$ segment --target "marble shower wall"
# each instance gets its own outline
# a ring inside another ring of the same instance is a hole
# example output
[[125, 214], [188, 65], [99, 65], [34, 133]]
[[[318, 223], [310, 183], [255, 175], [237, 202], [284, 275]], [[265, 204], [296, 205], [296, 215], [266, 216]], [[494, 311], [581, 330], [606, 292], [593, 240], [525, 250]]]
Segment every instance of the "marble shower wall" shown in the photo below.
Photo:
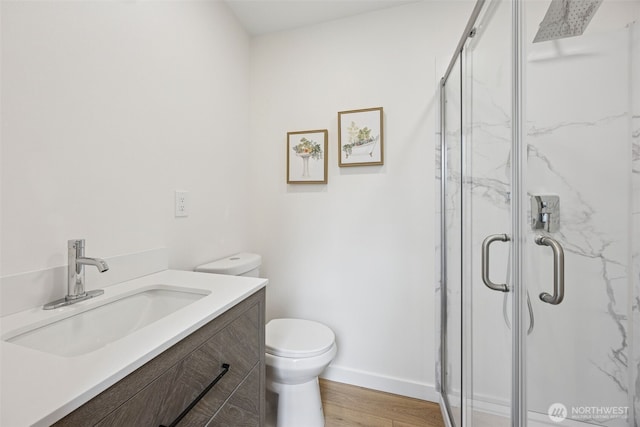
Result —
[[[558, 240], [565, 249], [565, 299], [559, 306], [542, 303], [536, 295], [553, 290], [551, 249], [535, 245], [532, 231], [527, 235], [526, 264], [529, 290], [533, 297], [536, 326], [527, 343], [529, 409], [545, 413], [551, 404], [558, 402], [570, 408], [592, 406], [629, 407], [630, 380], [629, 376], [631, 318], [629, 299], [632, 281], [628, 271], [632, 238], [629, 227], [631, 185], [629, 124], [630, 86], [630, 29], [626, 29], [531, 45], [527, 59], [526, 117], [527, 121], [527, 163], [526, 186], [529, 195], [553, 194], [560, 196], [560, 230], [554, 233], [545, 233]], [[627, 426], [627, 420], [620, 418], [606, 422], [611, 426]], [[599, 423], [605, 420], [595, 417], [581, 420]]]

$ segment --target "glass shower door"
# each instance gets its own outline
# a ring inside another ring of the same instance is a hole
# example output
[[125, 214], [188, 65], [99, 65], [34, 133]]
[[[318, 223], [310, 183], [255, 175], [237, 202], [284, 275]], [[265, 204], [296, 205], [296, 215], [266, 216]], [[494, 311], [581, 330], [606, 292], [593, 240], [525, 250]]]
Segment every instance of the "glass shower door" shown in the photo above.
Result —
[[440, 168], [444, 173], [441, 185], [441, 209], [441, 242], [445, 252], [441, 260], [440, 268], [442, 276], [441, 314], [442, 318], [441, 363], [442, 375], [440, 379], [443, 400], [449, 417], [455, 426], [461, 426], [462, 414], [462, 254], [462, 241], [460, 222], [462, 205], [461, 201], [460, 182], [462, 171], [462, 134], [461, 125], [462, 121], [461, 100], [460, 62], [459, 57], [452, 69], [449, 78], [441, 88], [442, 140], [441, 150], [443, 150]]
[[510, 425], [512, 389], [512, 306], [510, 249], [512, 236], [511, 215], [511, 186], [512, 106], [511, 1], [487, 1], [463, 50], [462, 78], [463, 106], [462, 233], [464, 298], [463, 335], [469, 349], [463, 362], [465, 401], [465, 420], [467, 426], [488, 426], [497, 427]]
[[443, 220], [441, 231], [442, 244], [445, 250], [441, 265], [443, 300], [442, 308], [443, 312], [441, 351], [442, 368], [441, 386], [449, 418], [458, 427], [462, 425], [462, 357], [463, 351], [462, 324], [462, 235], [460, 227], [462, 212], [462, 203], [460, 186], [462, 173], [462, 153], [461, 126], [462, 122], [461, 99], [461, 66], [459, 56], [447, 81], [442, 88], [442, 111], [443, 152], [441, 170], [445, 172], [443, 176], [442, 194]]
[[640, 419], [640, 332], [640, 60], [640, 24], [633, 22], [632, 2], [607, 2], [598, 29], [575, 37], [532, 42], [549, 2], [479, 1], [470, 20], [450, 77], [443, 87], [448, 103], [443, 106], [446, 153], [443, 205], [447, 226], [443, 242], [448, 259], [442, 265], [447, 274], [443, 385], [455, 426], [572, 426], [603, 425], [615, 427], [637, 426]]

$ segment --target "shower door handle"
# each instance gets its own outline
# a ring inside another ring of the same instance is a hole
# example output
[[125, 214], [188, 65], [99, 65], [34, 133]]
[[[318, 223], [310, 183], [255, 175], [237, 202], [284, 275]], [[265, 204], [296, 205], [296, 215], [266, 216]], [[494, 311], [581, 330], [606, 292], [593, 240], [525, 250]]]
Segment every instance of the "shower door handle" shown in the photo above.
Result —
[[548, 246], [552, 248], [554, 259], [554, 294], [550, 295], [549, 293], [543, 292], [539, 296], [542, 301], [553, 305], [558, 305], [563, 301], [564, 295], [564, 252], [562, 246], [554, 239], [544, 236], [535, 236], [535, 243], [542, 246]]
[[485, 285], [492, 290], [504, 292], [508, 292], [508, 286], [505, 284], [497, 284], [492, 282], [489, 277], [489, 254], [490, 246], [493, 242], [498, 241], [506, 242], [510, 240], [509, 236], [505, 234], [495, 234], [489, 236], [485, 238], [482, 244], [482, 279]]

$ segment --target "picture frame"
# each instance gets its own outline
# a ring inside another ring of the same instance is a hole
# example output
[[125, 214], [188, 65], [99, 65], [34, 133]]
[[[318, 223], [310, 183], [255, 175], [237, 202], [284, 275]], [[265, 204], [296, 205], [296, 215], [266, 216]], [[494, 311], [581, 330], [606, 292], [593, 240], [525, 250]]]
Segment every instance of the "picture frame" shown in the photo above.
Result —
[[326, 130], [315, 130], [287, 132], [287, 184], [327, 184], [327, 167], [328, 131]]
[[384, 140], [383, 107], [371, 108], [338, 112], [338, 117], [339, 167], [384, 165]]

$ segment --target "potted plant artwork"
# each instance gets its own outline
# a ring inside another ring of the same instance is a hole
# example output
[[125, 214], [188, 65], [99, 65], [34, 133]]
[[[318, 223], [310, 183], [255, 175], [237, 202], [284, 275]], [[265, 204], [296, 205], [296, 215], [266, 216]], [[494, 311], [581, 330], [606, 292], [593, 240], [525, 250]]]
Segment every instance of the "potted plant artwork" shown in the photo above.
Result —
[[287, 183], [327, 183], [327, 160], [325, 154], [327, 147], [327, 130], [314, 130], [312, 131], [306, 131], [288, 132], [287, 137]]
[[343, 111], [338, 113], [339, 141], [339, 166], [383, 165], [383, 110], [381, 106], [377, 108]]
[[309, 159], [320, 160], [322, 159], [322, 149], [319, 143], [308, 139], [304, 137], [302, 137], [299, 143], [292, 148], [296, 155], [301, 158], [303, 162], [303, 166], [302, 177], [306, 178], [310, 177], [309, 168]]
[[354, 151], [373, 157], [373, 153], [376, 147], [376, 145], [381, 135], [371, 136], [371, 129], [367, 127], [359, 128], [353, 120], [347, 129], [348, 139], [348, 143], [342, 146], [346, 159], [353, 155]]

